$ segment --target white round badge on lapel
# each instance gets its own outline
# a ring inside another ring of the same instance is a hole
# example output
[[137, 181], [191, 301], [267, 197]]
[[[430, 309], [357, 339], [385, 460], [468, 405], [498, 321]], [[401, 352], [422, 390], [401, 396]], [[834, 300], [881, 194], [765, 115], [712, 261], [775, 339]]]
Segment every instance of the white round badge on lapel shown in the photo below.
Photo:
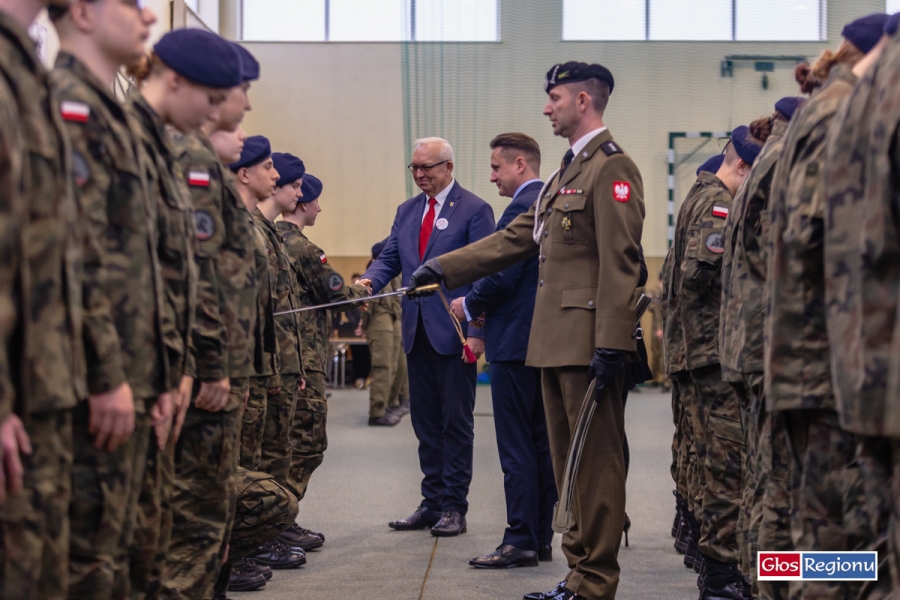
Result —
[[438, 230], [444, 230], [448, 227], [449, 223], [447, 219], [445, 218], [440, 218], [436, 221], [435, 225]]

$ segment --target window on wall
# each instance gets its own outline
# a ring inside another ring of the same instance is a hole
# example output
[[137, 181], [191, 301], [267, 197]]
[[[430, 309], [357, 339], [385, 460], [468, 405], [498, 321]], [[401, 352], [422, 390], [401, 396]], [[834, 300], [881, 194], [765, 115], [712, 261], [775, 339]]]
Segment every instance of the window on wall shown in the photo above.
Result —
[[[629, 40], [675, 41], [820, 41], [825, 39], [826, 0], [563, 0], [563, 39], [568, 41], [587, 40], [600, 41]], [[886, 0], [898, 4], [900, 0]]]
[[452, 41], [492, 42], [499, 41], [499, 0], [243, 0], [243, 39], [249, 41], [338, 41], [342, 42], [391, 41]]
[[889, 14], [893, 14], [900, 11], [900, 0], [886, 0], [886, 12]]

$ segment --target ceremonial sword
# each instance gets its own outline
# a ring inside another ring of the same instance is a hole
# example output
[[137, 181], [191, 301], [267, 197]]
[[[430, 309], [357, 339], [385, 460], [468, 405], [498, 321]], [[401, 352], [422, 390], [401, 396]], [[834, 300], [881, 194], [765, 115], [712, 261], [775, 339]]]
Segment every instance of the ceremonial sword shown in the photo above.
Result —
[[274, 313], [274, 316], [284, 315], [313, 310], [326, 309], [343, 305], [358, 303], [364, 303], [373, 300], [390, 297], [404, 295], [414, 292], [418, 293], [427, 292], [436, 293], [440, 288], [440, 284], [429, 284], [413, 288], [405, 287], [392, 292], [375, 295], [357, 299], [346, 300], [285, 311]]
[[[572, 502], [574, 495], [574, 486], [588, 429], [594, 415], [598, 401], [594, 400], [595, 390], [598, 395], [603, 392], [602, 384], [598, 389], [596, 377], [590, 383], [582, 405], [570, 444], [559, 500], [554, 507], [554, 514], [552, 529], [558, 533], [567, 533], [573, 524], [572, 519]], [[643, 331], [640, 325], [641, 319], [651, 303], [651, 299], [642, 293], [635, 306], [636, 320], [635, 332], [632, 337], [636, 339], [642, 339]]]

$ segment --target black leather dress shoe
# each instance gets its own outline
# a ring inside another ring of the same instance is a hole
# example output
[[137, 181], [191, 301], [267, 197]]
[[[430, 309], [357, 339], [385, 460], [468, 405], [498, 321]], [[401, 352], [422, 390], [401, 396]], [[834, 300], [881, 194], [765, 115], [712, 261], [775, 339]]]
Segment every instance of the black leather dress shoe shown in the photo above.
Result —
[[323, 540], [308, 530], [304, 530], [294, 523], [290, 528], [280, 534], [279, 539], [283, 542], [291, 546], [300, 548], [306, 552], [319, 548], [323, 545]]
[[546, 545], [544, 546], [540, 546], [537, 553], [539, 561], [544, 562], [552, 562], [552, 545]]
[[417, 530], [429, 528], [433, 526], [439, 522], [443, 516], [441, 512], [432, 510], [420, 505], [412, 515], [404, 519], [389, 522], [389, 527], [396, 530]]
[[538, 592], [528, 593], [523, 596], [523, 600], [550, 600], [566, 590], [567, 581], [563, 580], [554, 589], [547, 592]]
[[444, 511], [442, 518], [431, 528], [431, 535], [439, 537], [451, 537], [466, 533], [467, 527], [465, 516], [455, 511]]
[[588, 600], [587, 598], [578, 594], [567, 589], [564, 589], [563, 591], [555, 596], [554, 596], [549, 600]]
[[281, 569], [292, 569], [297, 568], [305, 564], [307, 560], [305, 554], [289, 547], [280, 542], [276, 539], [265, 544], [255, 551], [251, 553], [248, 557], [258, 564], [264, 565], [276, 570]]
[[266, 586], [266, 579], [262, 574], [256, 571], [255, 565], [251, 566], [250, 561], [243, 559], [235, 564], [232, 570], [228, 586], [228, 591], [253, 591], [261, 589]]
[[368, 421], [368, 426], [382, 426], [391, 427], [396, 425], [401, 421], [401, 417], [393, 412], [387, 411], [380, 417], [370, 417]]
[[521, 567], [533, 567], [538, 566], [538, 559], [536, 551], [520, 549], [508, 544], [501, 544], [494, 552], [488, 555], [472, 559], [468, 564], [474, 567], [485, 569], [497, 569]]

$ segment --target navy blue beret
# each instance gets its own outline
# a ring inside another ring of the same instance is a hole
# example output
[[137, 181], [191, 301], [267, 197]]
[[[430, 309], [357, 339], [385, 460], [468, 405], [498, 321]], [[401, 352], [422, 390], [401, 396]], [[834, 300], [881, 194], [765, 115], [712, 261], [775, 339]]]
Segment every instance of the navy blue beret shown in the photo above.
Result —
[[878, 42], [884, 33], [885, 25], [888, 19], [888, 15], [884, 13], [875, 13], [855, 20], [844, 27], [841, 34], [845, 38], [864, 53], [868, 53]]
[[545, 76], [544, 90], [547, 94], [554, 88], [562, 84], [578, 82], [584, 81], [591, 78], [596, 78], [607, 82], [612, 93], [614, 86], [614, 78], [610, 71], [604, 67], [598, 64], [589, 64], [581, 62], [570, 61], [566, 63], [554, 65]]
[[791, 120], [795, 112], [803, 104], [803, 99], [799, 97], [795, 97], [785, 97], [779, 100], [775, 105], [775, 110], [780, 113], [789, 120]]
[[732, 142], [739, 157], [748, 165], [752, 165], [762, 149], [762, 145], [752, 137], [748, 127], [743, 125], [736, 128], [732, 131]]
[[697, 169], [696, 173], [698, 177], [701, 172], [709, 172], [714, 174], [717, 173], [724, 161], [724, 154], [717, 154], [706, 161]]
[[898, 28], [898, 23], [900, 23], [900, 11], [890, 16], [885, 23], [884, 29], [884, 33], [888, 35], [893, 36], [896, 32]]
[[311, 202], [317, 199], [321, 196], [323, 188], [322, 182], [314, 176], [308, 173], [303, 176], [303, 180], [301, 190], [303, 197], [298, 201], [301, 203]]
[[244, 82], [253, 81], [259, 79], [260, 75], [260, 66], [258, 62], [248, 50], [239, 44], [232, 42], [235, 48], [238, 52], [241, 58], [242, 68], [242, 77]]
[[239, 160], [228, 167], [235, 173], [242, 168], [250, 168], [268, 159], [272, 155], [270, 141], [263, 136], [250, 136], [246, 140]]
[[383, 250], [386, 245], [387, 239], [385, 239], [373, 245], [371, 250], [373, 258], [377, 258]]
[[225, 89], [240, 85], [243, 81], [241, 56], [232, 43], [211, 32], [200, 29], [187, 28], [169, 31], [154, 45], [154, 53], [170, 68], [193, 83], [217, 89]]
[[292, 154], [276, 152], [272, 154], [274, 166], [279, 175], [279, 179], [276, 183], [276, 187], [283, 187], [293, 183], [303, 178], [306, 171], [303, 161]]

